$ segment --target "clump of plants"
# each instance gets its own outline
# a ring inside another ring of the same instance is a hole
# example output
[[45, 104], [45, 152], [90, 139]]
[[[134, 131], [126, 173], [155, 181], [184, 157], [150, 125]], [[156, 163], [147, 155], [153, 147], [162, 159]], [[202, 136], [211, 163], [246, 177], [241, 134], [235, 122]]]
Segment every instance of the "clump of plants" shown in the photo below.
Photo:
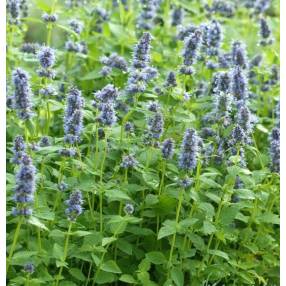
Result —
[[50, 285], [54, 286], [133, 285], [195, 286], [208, 285], [279, 285], [279, 188], [280, 154], [279, 55], [279, 1], [256, 0], [252, 1], [216, 1], [122, 0], [95, 1], [89, 0], [51, 1], [41, 0], [27, 1], [7, 0], [7, 237], [7, 285]]

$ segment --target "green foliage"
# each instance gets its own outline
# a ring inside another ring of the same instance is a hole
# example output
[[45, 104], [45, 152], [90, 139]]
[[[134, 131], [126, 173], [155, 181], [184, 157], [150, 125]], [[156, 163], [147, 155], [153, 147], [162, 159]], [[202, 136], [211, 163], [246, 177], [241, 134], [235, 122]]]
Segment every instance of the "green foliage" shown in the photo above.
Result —
[[[133, 102], [128, 101], [126, 87], [130, 78], [134, 47], [144, 32], [136, 23], [142, 10], [141, 2], [154, 2], [128, 0], [125, 8], [124, 1], [101, 0], [69, 1], [77, 5], [67, 8], [65, 0], [28, 0], [29, 12], [27, 16], [21, 14], [17, 26], [10, 21], [11, 15], [7, 12], [7, 97], [13, 96], [15, 89], [12, 79], [12, 71], [19, 67], [29, 72], [34, 116], [27, 120], [20, 120], [12, 106], [7, 109], [7, 285], [93, 286], [97, 285], [188, 286], [217, 285], [279, 285], [279, 173], [273, 171], [269, 154], [269, 136], [278, 119], [275, 110], [279, 97], [279, 82], [268, 86], [269, 90], [262, 90], [271, 78], [271, 65], [279, 65], [279, 0], [272, 1], [269, 8], [258, 15], [243, 5], [244, 1], [224, 1], [235, 5], [233, 17], [226, 17], [218, 13], [209, 14], [205, 5], [214, 1], [161, 0], [151, 30], [150, 65], [158, 70], [158, 76], [146, 85], [146, 90], [133, 96]], [[207, 121], [207, 116], [215, 116], [215, 95], [212, 91], [212, 81], [216, 71], [229, 71], [219, 66], [214, 70], [207, 68], [207, 60], [217, 62], [217, 56], [207, 56], [193, 64], [195, 73], [191, 75], [180, 74], [184, 42], [177, 39], [179, 28], [171, 25], [171, 15], [175, 7], [184, 9], [183, 26], [207, 24], [212, 19], [219, 21], [224, 34], [220, 53], [231, 52], [232, 41], [244, 41], [249, 59], [261, 54], [263, 58], [261, 66], [253, 68], [256, 82], [249, 81], [248, 109], [256, 116], [249, 142], [244, 145], [245, 165], [239, 151], [240, 145], [231, 146], [231, 134], [237, 118], [238, 108], [233, 100], [229, 124], [224, 127], [224, 116]], [[28, 217], [13, 216], [12, 208], [17, 206], [14, 198], [19, 166], [13, 163], [13, 140], [18, 135], [22, 135], [36, 171], [36, 190], [32, 206], [33, 214]], [[83, 110], [83, 130], [80, 143], [70, 144], [64, 141], [64, 118], [67, 94], [72, 85], [81, 90], [85, 103]], [[128, 111], [116, 109], [117, 122], [111, 127], [103, 126], [98, 119], [100, 109], [93, 107], [94, 93], [108, 84], [112, 84], [120, 91], [119, 99], [128, 105]], [[35, 42], [55, 48], [56, 62], [52, 68], [57, 72], [54, 79], [39, 78], [37, 71], [40, 66], [36, 55], [25, 53], [21, 48], [24, 42]], [[196, 167], [192, 171], [180, 169], [178, 164], [184, 132], [188, 128], [195, 129], [202, 140], [199, 144]], [[148, 120], [155, 114], [147, 108], [150, 101], [158, 101], [164, 121], [163, 134], [158, 138], [146, 139]], [[71, 192], [77, 189], [83, 194], [83, 212], [73, 221], [69, 221], [65, 212]], [[101, 72], [103, 65], [100, 58], [116, 53], [127, 61], [129, 69], [122, 71], [115, 68], [105, 77]], [[274, 42], [268, 46], [259, 45], [259, 16], [265, 17], [270, 25]], [[175, 143], [173, 158], [165, 160], [161, 153], [162, 142], [171, 137]], [[68, 52], [65, 47], [66, 40], [86, 43], [87, 53]], [[134, 167], [122, 168], [122, 157], [132, 155], [137, 160]], [[175, 71], [177, 86], [165, 88], [166, 78], [170, 71]], [[73, 18], [83, 23], [83, 31], [78, 35], [68, 23]], [[47, 23], [40, 17], [44, 12], [59, 15], [56, 23]], [[43, 96], [38, 92], [49, 84], [55, 88], [57, 95]], [[75, 157], [63, 157], [58, 154], [63, 147], [76, 149]], [[203, 137], [203, 127], [211, 127], [217, 136]], [[218, 161], [219, 141], [226, 143], [222, 160]], [[45, 147], [37, 145], [42, 136], [48, 136], [51, 144]], [[102, 19], [98, 9], [105, 9], [109, 16], [107, 20]], [[36, 267], [32, 274], [24, 270], [29, 262]], [[133, 133], [125, 130], [126, 121], [134, 125]], [[183, 188], [182, 179], [190, 178], [193, 183]], [[67, 190], [59, 191], [60, 183], [67, 183]], [[205, 84], [206, 88], [199, 95], [199, 88]], [[209, 146], [214, 147], [209, 157], [207, 151]], [[187, 101], [184, 97], [185, 92], [191, 96]], [[161, 88], [162, 94], [156, 92], [155, 88]]]

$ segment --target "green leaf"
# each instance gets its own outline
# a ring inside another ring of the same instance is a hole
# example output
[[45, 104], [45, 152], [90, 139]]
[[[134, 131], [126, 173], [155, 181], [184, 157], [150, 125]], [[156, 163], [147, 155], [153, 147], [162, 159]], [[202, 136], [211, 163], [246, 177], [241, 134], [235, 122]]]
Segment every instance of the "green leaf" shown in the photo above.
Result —
[[87, 231], [74, 231], [76, 232], [72, 232], [70, 235], [81, 237], [86, 236], [92, 234], [91, 232]]
[[143, 174], [143, 178], [146, 184], [150, 187], [154, 189], [157, 189], [159, 185], [159, 177], [157, 173], [147, 172], [149, 173], [144, 172]]
[[138, 266], [139, 270], [143, 272], [146, 271], [148, 271], [150, 269], [151, 265], [150, 261], [146, 258], [142, 260]]
[[164, 222], [163, 225], [159, 231], [158, 236], [158, 240], [163, 238], [167, 236], [169, 236], [175, 233], [176, 233], [176, 223], [177, 222], [168, 220]]
[[102, 246], [104, 246], [113, 242], [114, 241], [118, 240], [117, 239], [116, 237], [105, 237], [107, 238], [103, 238], [102, 241]]
[[76, 268], [71, 268], [69, 271], [69, 272], [72, 276], [80, 281], [84, 281], [86, 278], [80, 269]]
[[275, 214], [271, 213], [268, 212], [263, 214], [258, 217], [258, 220], [263, 223], [275, 224], [279, 225], [280, 221], [279, 216]]
[[55, 243], [53, 247], [53, 257], [60, 260], [63, 260], [64, 254], [64, 252], [63, 247], [56, 243]]
[[12, 265], [21, 265], [25, 263], [30, 260], [32, 259], [30, 258], [38, 254], [37, 253], [36, 251], [20, 251], [16, 253], [15, 253], [12, 258]]
[[174, 282], [176, 285], [177, 286], [184, 286], [184, 275], [182, 271], [179, 267], [178, 267], [171, 269], [171, 277]]
[[48, 228], [37, 218], [33, 216], [29, 218], [28, 223], [37, 227], [41, 229], [48, 230]]
[[114, 273], [122, 273], [121, 269], [118, 266], [114, 260], [110, 260], [108, 261], [103, 263], [103, 264], [100, 268], [105, 271], [107, 272]]
[[156, 264], [164, 264], [166, 262], [166, 258], [165, 257], [161, 252], [157, 251], [153, 251], [148, 253], [147, 252], [146, 257], [151, 263]]
[[118, 248], [119, 249], [123, 252], [129, 255], [132, 255], [133, 249], [133, 245], [127, 241], [123, 239], [119, 239], [116, 244]]
[[98, 284], [102, 284], [111, 283], [115, 280], [116, 276], [113, 274], [112, 273], [103, 271], [99, 271], [97, 275], [96, 274], [95, 282]]
[[191, 241], [197, 249], [202, 251], [204, 249], [205, 245], [204, 240], [198, 235], [194, 233], [192, 233], [188, 235]]
[[210, 250], [208, 251], [209, 253], [210, 254], [221, 257], [227, 260], [229, 260], [229, 258], [228, 254], [222, 251], [218, 250]]
[[220, 214], [220, 220], [221, 224], [227, 226], [232, 223], [235, 218], [237, 215], [239, 211], [239, 207], [237, 205], [234, 205], [230, 206], [224, 206]]
[[105, 195], [106, 195], [109, 201], [123, 201], [121, 200], [131, 201], [131, 199], [127, 194], [120, 190], [110, 189], [112, 190], [107, 190], [105, 191]]
[[97, 79], [102, 77], [100, 73], [100, 69], [98, 68], [88, 73], [80, 78], [81, 81], [90, 80]]
[[215, 232], [216, 232], [216, 228], [212, 223], [208, 221], [204, 221], [203, 224], [202, 231], [205, 235], [209, 235]]
[[120, 276], [119, 280], [126, 283], [131, 284], [136, 284], [137, 282], [133, 277], [133, 276], [126, 274], [122, 274], [124, 275]]

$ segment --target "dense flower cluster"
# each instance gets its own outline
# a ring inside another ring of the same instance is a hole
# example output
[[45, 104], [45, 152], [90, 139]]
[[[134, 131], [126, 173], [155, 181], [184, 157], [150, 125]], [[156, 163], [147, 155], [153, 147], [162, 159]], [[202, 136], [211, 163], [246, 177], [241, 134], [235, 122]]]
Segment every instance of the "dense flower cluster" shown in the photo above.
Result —
[[150, 63], [150, 52], [151, 34], [145, 31], [137, 44], [134, 49], [133, 60], [128, 79], [127, 86], [126, 90], [129, 95], [133, 95], [139, 92], [143, 92], [146, 88], [146, 84], [157, 75], [157, 70], [149, 65]]
[[16, 186], [14, 192], [15, 192], [14, 201], [18, 204], [13, 210], [13, 215], [19, 215], [28, 216], [32, 214], [32, 209], [31, 205], [34, 200], [35, 184], [35, 180], [36, 170], [32, 163], [31, 158], [26, 154], [22, 156], [20, 168], [16, 175]]
[[138, 166], [138, 163], [136, 159], [135, 159], [133, 155], [125, 155], [127, 156], [123, 156], [122, 161], [120, 166], [125, 169], [130, 168], [134, 168], [137, 164]]
[[100, 61], [104, 66], [101, 71], [102, 75], [105, 76], [111, 73], [112, 69], [115, 68], [119, 70], [126, 71], [127, 71], [128, 66], [126, 60], [122, 57], [115, 53], [112, 53], [109, 57], [105, 56], [101, 57]]
[[193, 129], [187, 129], [185, 132], [181, 147], [181, 150], [179, 156], [179, 167], [182, 169], [191, 171], [196, 168], [199, 148], [198, 143], [199, 145], [199, 140], [195, 130]]
[[162, 144], [161, 149], [162, 155], [164, 159], [171, 159], [174, 153], [174, 140], [170, 138], [171, 139], [166, 139]]
[[82, 194], [80, 190], [74, 190], [76, 191], [72, 192], [68, 200], [64, 201], [67, 206], [65, 213], [70, 221], [75, 221], [80, 214], [81, 214], [83, 210], [82, 205], [83, 205], [83, 201]]
[[270, 143], [270, 150], [271, 164], [271, 168], [273, 172], [280, 172], [280, 132], [279, 128], [275, 127], [272, 131], [269, 139]]
[[13, 98], [13, 102], [12, 106], [17, 112], [18, 117], [23, 120], [28, 119], [32, 116], [31, 107], [32, 109], [31, 100], [32, 92], [30, 87], [28, 74], [23, 70], [20, 68], [15, 69], [12, 74], [12, 78], [14, 85], [15, 89]]
[[179, 71], [183, 74], [190, 75], [194, 72], [193, 71], [192, 65], [196, 62], [200, 45], [201, 43], [201, 31], [196, 29], [193, 33], [184, 39], [184, 48], [182, 52], [183, 60], [183, 65]]
[[64, 123], [65, 141], [71, 144], [72, 144], [76, 143], [80, 141], [80, 136], [82, 132], [83, 126], [83, 116], [82, 109], [84, 105], [84, 100], [81, 94], [81, 91], [75, 88], [71, 88], [68, 95], [67, 100], [64, 119]]
[[15, 137], [13, 147], [13, 153], [14, 155], [11, 161], [15, 164], [20, 164], [22, 160], [23, 155], [25, 155], [26, 149], [26, 145], [22, 136], [20, 135], [19, 135]]

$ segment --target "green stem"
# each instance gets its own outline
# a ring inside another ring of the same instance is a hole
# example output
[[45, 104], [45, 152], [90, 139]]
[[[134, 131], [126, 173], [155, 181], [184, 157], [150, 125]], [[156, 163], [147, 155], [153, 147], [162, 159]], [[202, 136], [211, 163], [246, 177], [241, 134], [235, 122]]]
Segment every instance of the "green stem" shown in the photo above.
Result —
[[[66, 237], [64, 247], [63, 261], [62, 262], [64, 263], [67, 257], [68, 249], [69, 238], [70, 236], [72, 226], [72, 222], [70, 222], [69, 225], [68, 231]], [[55, 286], [58, 286], [61, 275], [63, 270], [63, 266], [61, 266], [58, 274], [56, 277]]]
[[12, 257], [16, 247], [20, 231], [21, 226], [23, 222], [24, 218], [21, 216], [17, 224], [17, 225], [14, 236], [13, 241], [9, 254], [7, 261], [6, 268], [6, 275], [7, 275], [11, 261]]
[[46, 135], [50, 134], [49, 133], [50, 123], [51, 116], [50, 111], [50, 107], [48, 99], [46, 102], [46, 107], [47, 111], [46, 116]]
[[[184, 189], [180, 189], [179, 198], [178, 204], [176, 212], [176, 227], [177, 227], [179, 220], [180, 213], [183, 199], [184, 191]], [[168, 264], [168, 268], [170, 268], [172, 264], [172, 258], [175, 244], [176, 238], [176, 233], [177, 233], [176, 231], [173, 235], [173, 236], [171, 244], [171, 248], [169, 256]]]
[[102, 187], [103, 181], [103, 176], [104, 166], [107, 154], [107, 146], [108, 142], [107, 138], [108, 138], [107, 130], [106, 129], [105, 139], [105, 143], [103, 157], [101, 164], [100, 173], [100, 190], [99, 194], [100, 212], [100, 232], [104, 231], [103, 230], [103, 185]]
[[[166, 162], [165, 159], [162, 163], [162, 173], [159, 187], [158, 194], [158, 198], [160, 197], [162, 189], [163, 189], [164, 181], [165, 174], [166, 168]], [[157, 236], [158, 237], [160, 222], [160, 217], [161, 216], [157, 215], [157, 220], [156, 224]]]
[[[109, 247], [112, 243], [111, 241], [110, 243], [109, 243], [105, 246], [105, 250], [102, 255], [97, 269], [94, 276], [93, 281], [93, 282], [92, 286], [94, 286], [96, 282], [95, 281], [100, 270], [100, 268], [103, 262], [105, 256]], [[112, 237], [115, 238], [117, 238], [117, 234], [121, 227], [122, 223], [123, 222], [120, 222]]]

